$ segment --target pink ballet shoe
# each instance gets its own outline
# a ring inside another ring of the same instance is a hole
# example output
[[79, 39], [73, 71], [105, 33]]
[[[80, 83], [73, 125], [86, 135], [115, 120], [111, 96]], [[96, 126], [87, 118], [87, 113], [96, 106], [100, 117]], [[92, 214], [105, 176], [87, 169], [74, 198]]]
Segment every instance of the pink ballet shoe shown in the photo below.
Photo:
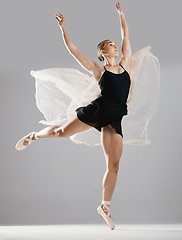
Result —
[[[37, 132], [32, 132], [28, 134], [19, 140], [15, 147], [18, 151], [22, 150], [28, 146], [30, 145], [33, 140], [32, 138], [33, 138], [34, 133], [35, 133]], [[29, 142], [28, 143], [26, 146], [24, 145], [23, 144], [25, 140]], [[38, 139], [36, 136], [35, 139]]]
[[113, 230], [115, 227], [115, 225], [112, 219], [109, 211], [109, 207], [106, 205], [103, 206], [106, 208], [107, 208], [108, 212], [107, 214], [105, 213], [102, 207], [103, 205], [102, 206], [100, 205], [97, 209], [97, 211], [103, 218], [106, 222], [110, 229]]

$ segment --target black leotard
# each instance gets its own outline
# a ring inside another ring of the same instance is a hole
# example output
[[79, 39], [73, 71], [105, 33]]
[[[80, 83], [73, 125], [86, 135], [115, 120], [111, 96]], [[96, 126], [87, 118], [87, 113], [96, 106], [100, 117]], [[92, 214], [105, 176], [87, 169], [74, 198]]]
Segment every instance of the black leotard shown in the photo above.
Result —
[[130, 83], [128, 76], [128, 72], [123, 68], [124, 70], [122, 73], [118, 74], [108, 71], [104, 65], [105, 70], [98, 84], [100, 85], [101, 93], [101, 94], [109, 99], [114, 102], [119, 103], [126, 103], [129, 91]]
[[98, 83], [100, 87], [102, 96], [99, 97], [86, 106], [77, 108], [75, 111], [77, 112], [77, 117], [83, 122], [95, 128], [99, 131], [101, 131], [101, 128], [110, 124], [116, 131], [118, 133], [123, 137], [122, 129], [121, 124], [122, 117], [128, 113], [127, 109], [127, 105], [126, 103], [129, 92], [130, 84], [131, 83], [129, 74], [122, 65], [120, 65], [124, 70], [124, 72], [117, 74], [106, 70], [105, 65], [104, 67], [105, 71], [102, 75]]

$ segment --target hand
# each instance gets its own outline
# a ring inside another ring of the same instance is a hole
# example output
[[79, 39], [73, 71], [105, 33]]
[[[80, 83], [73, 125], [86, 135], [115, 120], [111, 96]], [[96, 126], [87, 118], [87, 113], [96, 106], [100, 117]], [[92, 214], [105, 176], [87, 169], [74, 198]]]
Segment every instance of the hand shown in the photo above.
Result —
[[116, 10], [117, 10], [119, 14], [124, 14], [124, 12], [122, 10], [119, 2], [116, 2]]
[[65, 28], [65, 21], [63, 15], [59, 13], [58, 15], [55, 15], [59, 25], [63, 28], [64, 26]]

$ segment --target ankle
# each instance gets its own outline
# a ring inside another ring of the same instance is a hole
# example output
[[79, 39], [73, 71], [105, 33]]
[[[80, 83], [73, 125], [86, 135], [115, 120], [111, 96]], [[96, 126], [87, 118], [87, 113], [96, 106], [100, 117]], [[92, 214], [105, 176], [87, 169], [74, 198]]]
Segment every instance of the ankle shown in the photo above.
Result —
[[39, 137], [38, 138], [37, 133], [34, 133], [33, 138], [32, 136], [32, 140], [37, 140]]
[[105, 205], [110, 206], [110, 202], [112, 201], [102, 200], [102, 204]]
[[110, 201], [108, 201], [102, 200], [101, 207], [102, 205], [103, 210], [107, 211], [106, 212], [107, 214], [110, 210]]

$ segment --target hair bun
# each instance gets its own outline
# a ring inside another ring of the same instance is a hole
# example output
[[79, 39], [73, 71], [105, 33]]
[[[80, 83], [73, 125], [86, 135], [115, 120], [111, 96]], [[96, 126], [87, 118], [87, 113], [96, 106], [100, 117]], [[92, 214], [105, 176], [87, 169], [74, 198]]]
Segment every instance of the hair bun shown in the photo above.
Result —
[[101, 55], [99, 55], [98, 58], [100, 61], [104, 61], [104, 57]]

